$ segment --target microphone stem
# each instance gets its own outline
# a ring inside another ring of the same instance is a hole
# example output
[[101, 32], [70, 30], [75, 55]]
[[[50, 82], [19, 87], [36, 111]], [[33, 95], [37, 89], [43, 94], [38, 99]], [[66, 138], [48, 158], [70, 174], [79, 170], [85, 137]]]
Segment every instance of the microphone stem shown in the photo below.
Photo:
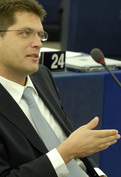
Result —
[[121, 83], [119, 81], [115, 76], [108, 68], [106, 65], [103, 65], [113, 78], [120, 87], [121, 87]]

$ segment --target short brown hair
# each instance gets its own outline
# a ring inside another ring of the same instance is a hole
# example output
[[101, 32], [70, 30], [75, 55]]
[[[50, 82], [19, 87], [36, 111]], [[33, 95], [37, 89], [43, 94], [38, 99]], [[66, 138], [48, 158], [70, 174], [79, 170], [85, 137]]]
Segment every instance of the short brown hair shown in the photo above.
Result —
[[[43, 8], [43, 6], [39, 4], [36, 0], [0, 0], [0, 30], [7, 30], [8, 28], [9, 27], [15, 23], [16, 21], [15, 22], [15, 18], [14, 16], [15, 12], [20, 11], [26, 11], [31, 12], [39, 16], [42, 22], [46, 14], [46, 12]], [[0, 35], [2, 35], [1, 33]]]

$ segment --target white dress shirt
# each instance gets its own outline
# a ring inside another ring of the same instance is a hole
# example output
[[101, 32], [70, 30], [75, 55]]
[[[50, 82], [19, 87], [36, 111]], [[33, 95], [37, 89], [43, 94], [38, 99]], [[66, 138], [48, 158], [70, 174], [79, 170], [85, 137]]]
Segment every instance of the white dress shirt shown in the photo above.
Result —
[[[28, 106], [26, 102], [22, 97], [24, 90], [27, 86], [31, 87], [32, 89], [32, 93], [37, 104], [42, 114], [56, 134], [60, 141], [62, 142], [67, 138], [65, 134], [62, 130], [60, 126], [44, 103], [40, 97], [39, 97], [37, 92], [29, 76], [27, 78], [26, 86], [23, 86], [11, 81], [4, 78], [0, 76], [0, 82], [13, 98], [23, 111], [35, 129], [37, 131], [30, 114]], [[54, 149], [52, 150], [46, 154], [51, 162], [55, 170], [58, 177], [66, 177], [68, 174], [68, 170], [65, 163], [56, 149]], [[106, 176], [99, 168], [95, 168], [95, 169], [99, 175], [99, 176], [103, 176], [106, 177]], [[86, 168], [82, 161], [81, 162], [78, 158], [77, 160], [77, 162], [85, 171], [86, 169]]]

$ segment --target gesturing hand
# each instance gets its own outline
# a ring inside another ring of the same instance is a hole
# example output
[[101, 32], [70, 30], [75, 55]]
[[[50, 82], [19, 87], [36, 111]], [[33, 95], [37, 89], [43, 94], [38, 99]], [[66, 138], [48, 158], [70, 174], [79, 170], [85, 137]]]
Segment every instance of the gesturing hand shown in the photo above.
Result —
[[92, 130], [98, 125], [99, 119], [100, 118], [96, 117], [94, 119], [87, 124], [83, 126], [82, 126], [75, 131], [60, 145], [57, 148], [58, 151], [65, 162], [66, 163], [67, 163], [71, 160], [76, 157], [81, 157], [79, 158], [85, 157], [100, 151], [105, 149], [109, 147], [111, 145], [117, 142], [117, 141], [120, 137], [117, 130]]

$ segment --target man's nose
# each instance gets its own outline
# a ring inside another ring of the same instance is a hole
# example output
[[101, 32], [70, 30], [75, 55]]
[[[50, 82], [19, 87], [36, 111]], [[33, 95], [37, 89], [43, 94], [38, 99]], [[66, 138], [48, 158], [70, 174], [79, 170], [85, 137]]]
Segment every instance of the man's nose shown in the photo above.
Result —
[[40, 38], [37, 33], [36, 34], [33, 39], [32, 43], [32, 47], [35, 47], [40, 49], [42, 46], [42, 42]]

